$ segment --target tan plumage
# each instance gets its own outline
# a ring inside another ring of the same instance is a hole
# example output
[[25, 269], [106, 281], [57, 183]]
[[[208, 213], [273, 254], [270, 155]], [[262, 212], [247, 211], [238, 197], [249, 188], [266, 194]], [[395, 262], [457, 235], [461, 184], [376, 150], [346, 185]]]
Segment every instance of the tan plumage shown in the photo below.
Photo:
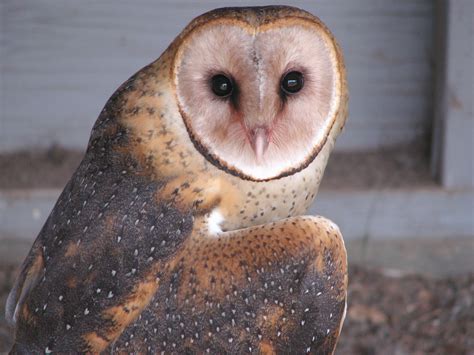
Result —
[[[217, 9], [192, 21], [158, 60], [138, 72], [118, 89], [102, 111], [94, 127], [84, 160], [66, 187], [33, 246], [8, 301], [7, 314], [16, 327], [14, 352], [39, 352], [104, 351], [185, 353], [190, 352], [231, 353], [333, 353], [345, 311], [347, 279], [346, 254], [339, 229], [323, 217], [299, 217], [313, 201], [334, 142], [345, 122], [347, 106], [345, 72], [339, 48], [327, 28], [317, 18], [301, 10], [287, 7]], [[232, 77], [238, 91], [232, 102], [214, 98], [207, 87], [210, 77], [222, 72]], [[284, 98], [278, 90], [281, 77], [290, 70], [302, 70], [306, 81], [300, 93]], [[201, 60], [206, 52], [210, 59]]]

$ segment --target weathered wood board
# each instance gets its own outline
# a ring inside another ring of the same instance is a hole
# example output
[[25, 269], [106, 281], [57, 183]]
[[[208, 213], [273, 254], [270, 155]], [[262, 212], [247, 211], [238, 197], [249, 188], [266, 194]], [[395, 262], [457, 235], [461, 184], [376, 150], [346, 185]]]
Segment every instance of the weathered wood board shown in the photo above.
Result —
[[407, 142], [426, 135], [431, 125], [432, 108], [434, 16], [434, 0], [375, 0], [265, 1], [193, 1], [189, 0], [167, 1], [139, 0], [135, 1], [87, 0], [77, 2], [49, 0], [3, 0], [0, 5], [1, 19], [0, 59], [1, 71], [0, 151], [47, 145], [58, 143], [69, 147], [82, 148], [86, 145], [91, 127], [102, 107], [115, 88], [137, 70], [155, 59], [190, 20], [202, 12], [219, 6], [286, 3], [306, 9], [320, 16], [334, 32], [340, 41], [346, 56], [351, 94], [350, 117], [347, 128], [338, 145], [338, 149], [364, 149]]

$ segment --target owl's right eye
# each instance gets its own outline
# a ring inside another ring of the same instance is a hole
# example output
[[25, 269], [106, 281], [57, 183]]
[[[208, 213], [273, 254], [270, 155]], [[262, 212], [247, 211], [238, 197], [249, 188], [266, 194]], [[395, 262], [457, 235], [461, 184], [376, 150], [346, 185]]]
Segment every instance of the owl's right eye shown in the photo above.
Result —
[[214, 94], [220, 97], [227, 97], [231, 95], [233, 91], [233, 84], [231, 79], [226, 76], [222, 74], [216, 74], [218, 75], [214, 75], [211, 79], [211, 87]]

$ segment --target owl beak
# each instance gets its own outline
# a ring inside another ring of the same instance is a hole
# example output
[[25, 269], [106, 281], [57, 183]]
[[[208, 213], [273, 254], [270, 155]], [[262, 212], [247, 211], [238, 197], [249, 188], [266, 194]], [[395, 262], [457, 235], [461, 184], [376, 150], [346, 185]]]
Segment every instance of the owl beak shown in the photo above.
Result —
[[269, 132], [268, 128], [264, 127], [258, 127], [250, 130], [250, 142], [256, 156], [257, 162], [261, 162], [269, 144]]

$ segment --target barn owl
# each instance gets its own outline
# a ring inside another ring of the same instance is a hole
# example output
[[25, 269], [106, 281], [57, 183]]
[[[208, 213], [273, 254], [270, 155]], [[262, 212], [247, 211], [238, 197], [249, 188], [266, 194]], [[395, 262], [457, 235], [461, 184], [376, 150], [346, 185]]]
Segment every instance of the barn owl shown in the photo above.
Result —
[[333, 353], [345, 313], [347, 278], [346, 250], [338, 226], [323, 217], [303, 216], [316, 194], [329, 155], [346, 119], [347, 99], [345, 71], [340, 49], [326, 26], [315, 16], [290, 6], [216, 9], [193, 20], [157, 60], [136, 73], [111, 96], [93, 128], [85, 157], [65, 188], [32, 247], [7, 302], [7, 317], [15, 327], [15, 342], [11, 353], [129, 352], [134, 353], [263, 353]]

